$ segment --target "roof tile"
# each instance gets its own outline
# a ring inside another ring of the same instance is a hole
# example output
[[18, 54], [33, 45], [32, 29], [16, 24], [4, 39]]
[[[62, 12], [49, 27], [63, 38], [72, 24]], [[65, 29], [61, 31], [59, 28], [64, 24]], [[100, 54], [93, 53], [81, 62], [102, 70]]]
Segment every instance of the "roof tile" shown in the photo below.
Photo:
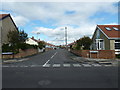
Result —
[[10, 14], [0, 14], [0, 19], [2, 19]]
[[[110, 38], [120, 38], [120, 29], [120, 25], [96, 25]], [[112, 27], [115, 27], [119, 29], [119, 30], [116, 30]], [[112, 30], [107, 30], [106, 27], [108, 27]]]

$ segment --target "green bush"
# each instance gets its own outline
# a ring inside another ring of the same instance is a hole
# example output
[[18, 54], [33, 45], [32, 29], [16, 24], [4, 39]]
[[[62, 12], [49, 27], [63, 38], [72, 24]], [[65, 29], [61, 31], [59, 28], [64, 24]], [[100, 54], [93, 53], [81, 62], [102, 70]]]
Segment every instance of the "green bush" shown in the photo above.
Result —
[[[85, 36], [76, 41], [77, 45], [76, 47], [78, 50], [81, 49], [81, 47], [83, 48], [83, 50], [89, 50], [90, 49], [90, 45], [92, 44], [92, 40], [90, 39], [90, 37], [87, 36]], [[83, 46], [83, 47], [82, 47]]]
[[2, 47], [2, 52], [8, 52], [12, 51], [12, 47], [9, 46], [9, 44], [3, 44]]
[[37, 49], [39, 47], [36, 45], [32, 45], [24, 43], [18, 43], [20, 44], [16, 44], [12, 46], [11, 44], [11, 46], [8, 44], [3, 44], [2, 47], [2, 52], [13, 52], [14, 54], [19, 53], [19, 49], [25, 50], [28, 49]]
[[32, 48], [36, 49], [39, 47], [36, 45], [32, 45], [24, 43], [20, 43], [22, 44], [19, 44], [19, 49], [25, 50], [28, 49], [34, 49]]
[[77, 44], [75, 48], [77, 50], [81, 50], [81, 46]]
[[115, 56], [117, 57], [115, 58], [120, 58], [120, 54], [119, 54]]
[[19, 53], [17, 45], [12, 46], [12, 45], [7, 44], [3, 44], [2, 47], [2, 52], [12, 52], [16, 54], [17, 53]]

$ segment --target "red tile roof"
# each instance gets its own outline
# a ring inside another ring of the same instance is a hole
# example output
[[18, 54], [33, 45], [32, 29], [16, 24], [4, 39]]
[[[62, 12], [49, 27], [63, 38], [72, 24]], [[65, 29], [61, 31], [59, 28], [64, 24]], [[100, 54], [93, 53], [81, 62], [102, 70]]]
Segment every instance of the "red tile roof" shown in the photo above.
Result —
[[0, 14], [0, 19], [4, 19], [3, 18], [8, 16], [9, 15], [11, 14]]
[[[96, 25], [110, 38], [120, 38], [120, 29], [120, 25]], [[119, 30], [116, 30], [112, 27], [115, 27], [119, 29]], [[106, 27], [110, 28], [112, 30], [107, 30]]]
[[74, 42], [73, 42], [69, 44], [68, 45], [68, 46], [76, 44], [75, 40]]
[[33, 36], [31, 39], [36, 42], [38, 42], [38, 40], [36, 40]]
[[33, 37], [31, 39], [38, 43], [40, 42], [44, 42], [46, 45], [51, 46], [55, 46], [55, 45], [48, 43], [44, 41], [39, 40], [41, 39], [37, 40]]
[[46, 45], [51, 46], [55, 46], [55, 45], [45, 42]]

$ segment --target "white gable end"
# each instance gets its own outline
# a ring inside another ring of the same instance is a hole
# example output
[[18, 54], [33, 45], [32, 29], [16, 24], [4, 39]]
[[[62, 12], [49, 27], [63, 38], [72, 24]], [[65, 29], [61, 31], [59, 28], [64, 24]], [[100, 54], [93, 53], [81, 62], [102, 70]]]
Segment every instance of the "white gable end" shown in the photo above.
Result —
[[34, 45], [38, 45], [38, 43], [30, 38], [26, 41], [27, 44]]

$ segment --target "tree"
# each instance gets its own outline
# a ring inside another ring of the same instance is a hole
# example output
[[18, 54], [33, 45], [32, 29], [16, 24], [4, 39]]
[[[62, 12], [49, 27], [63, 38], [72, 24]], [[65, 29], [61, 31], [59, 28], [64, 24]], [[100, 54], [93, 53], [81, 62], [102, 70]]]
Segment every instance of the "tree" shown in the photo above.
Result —
[[78, 40], [77, 39], [77, 44], [76, 48], [79, 49], [89, 50], [90, 48], [90, 44], [91, 46], [92, 41], [89, 37], [85, 36], [83, 37]]
[[40, 49], [45, 48], [45, 43], [43, 41], [39, 41], [41, 42], [38, 42], [38, 46]]
[[18, 43], [19, 41], [19, 31], [13, 30], [14, 31], [9, 31], [8, 35], [6, 36], [8, 36], [8, 40], [11, 45], [14, 45]]
[[25, 43], [25, 42], [28, 38], [28, 34], [24, 32], [24, 30], [20, 31], [19, 32], [19, 42], [24, 43]]
[[[18, 53], [19, 49], [23, 49], [24, 47], [23, 46], [25, 46], [25, 42], [28, 36], [28, 34], [24, 32], [24, 30], [20, 31], [18, 30], [9, 31], [9, 32], [7, 36], [8, 36], [8, 41], [9, 41], [9, 43], [10, 43], [11, 47], [14, 47], [12, 48], [13, 52], [16, 52], [17, 51]], [[25, 48], [26, 48], [26, 47]]]
[[24, 43], [25, 43], [25, 42], [28, 38], [28, 34], [24, 32], [24, 30], [21, 31], [17, 30], [18, 31], [15, 30], [13, 31], [9, 31], [8, 35], [8, 39], [9, 43], [13, 44]]

